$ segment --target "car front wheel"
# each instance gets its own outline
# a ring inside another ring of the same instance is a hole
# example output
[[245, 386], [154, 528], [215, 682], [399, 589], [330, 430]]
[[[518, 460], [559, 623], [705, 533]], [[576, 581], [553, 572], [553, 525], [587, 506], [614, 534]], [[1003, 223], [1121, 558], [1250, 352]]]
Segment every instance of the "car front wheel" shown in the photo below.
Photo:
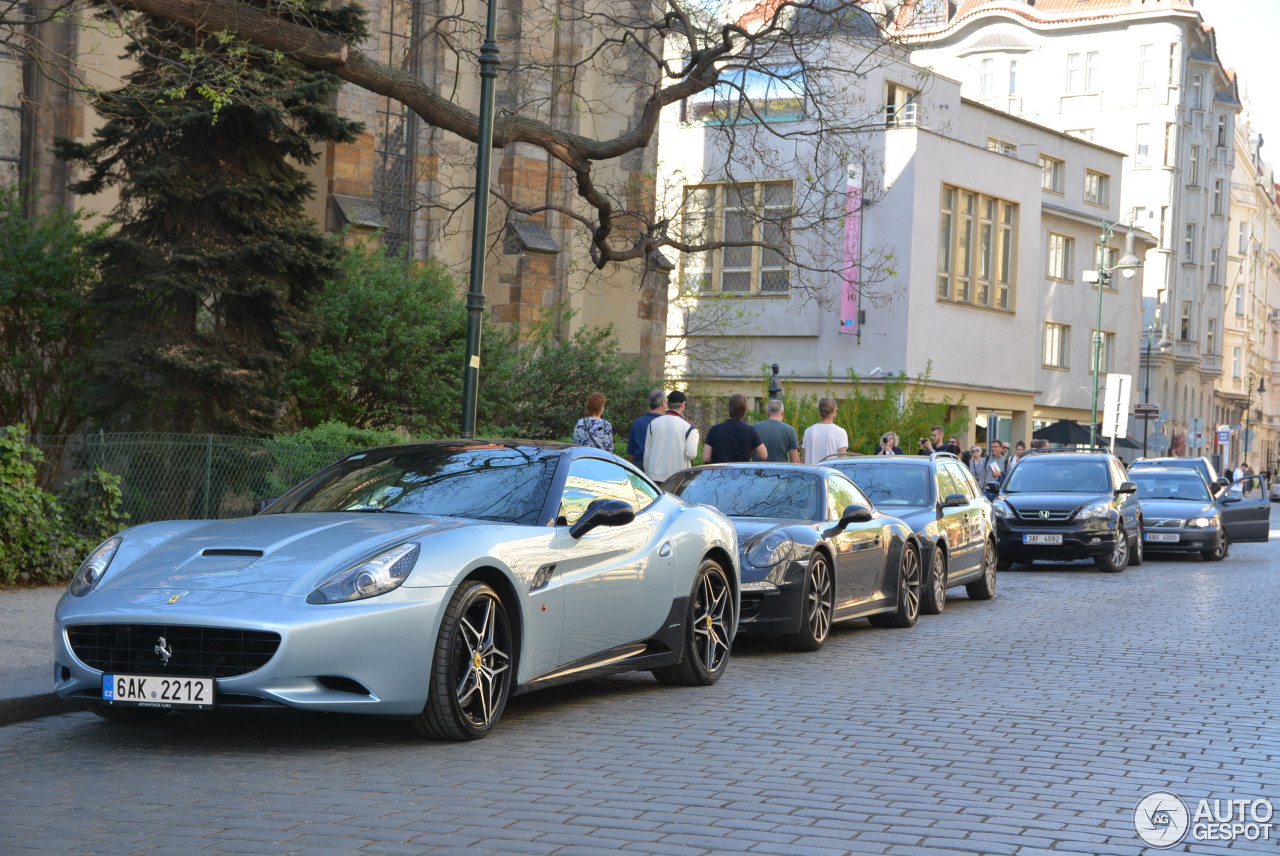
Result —
[[934, 615], [942, 613], [946, 603], [946, 585], [947, 565], [945, 553], [939, 544], [935, 546], [931, 553], [929, 565], [922, 587], [922, 593], [920, 610], [923, 614]]
[[512, 684], [513, 640], [507, 612], [500, 597], [494, 589], [478, 580], [467, 580], [459, 586], [445, 611], [433, 659], [428, 698], [423, 710], [414, 720], [415, 728], [424, 736], [434, 739], [462, 741], [483, 738], [502, 717]]
[[1129, 564], [1130, 551], [1129, 536], [1121, 526], [1117, 531], [1115, 537], [1115, 544], [1113, 550], [1109, 555], [1097, 557], [1095, 563], [1099, 570], [1109, 573], [1123, 572]]
[[895, 611], [868, 616], [872, 626], [883, 627], [906, 628], [915, 625], [919, 613], [921, 581], [921, 566], [919, 554], [914, 546], [909, 543], [903, 545], [900, 561], [898, 587], [898, 601]]
[[815, 651], [821, 648], [828, 637], [834, 615], [834, 583], [829, 562], [822, 553], [814, 553], [810, 560], [805, 579], [802, 603], [801, 627], [798, 632], [783, 636], [780, 641], [783, 646], [794, 650]]
[[717, 561], [709, 559], [703, 561], [695, 577], [684, 634], [684, 647], [680, 663], [651, 670], [654, 676], [660, 683], [690, 686], [710, 685], [718, 681], [727, 667], [732, 639], [730, 634], [734, 625], [734, 593], [726, 573]]
[[1202, 558], [1207, 561], [1221, 561], [1228, 555], [1229, 549], [1229, 545], [1224, 537], [1219, 542], [1213, 549], [1201, 551]]

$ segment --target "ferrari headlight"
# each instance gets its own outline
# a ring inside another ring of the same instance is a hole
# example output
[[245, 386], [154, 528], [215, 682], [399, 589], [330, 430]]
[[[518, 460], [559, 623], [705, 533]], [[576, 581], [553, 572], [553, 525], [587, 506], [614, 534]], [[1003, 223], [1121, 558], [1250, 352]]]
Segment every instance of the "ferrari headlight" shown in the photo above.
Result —
[[415, 542], [395, 547], [345, 570], [331, 578], [307, 597], [307, 603], [317, 604], [345, 602], [365, 599], [384, 594], [400, 586], [412, 570], [419, 554], [419, 547]]
[[69, 585], [69, 591], [74, 596], [80, 597], [91, 591], [104, 574], [117, 551], [122, 539], [118, 535], [108, 539], [92, 551], [79, 568], [73, 577]]
[[1218, 518], [1199, 517], [1188, 519], [1186, 523], [1187, 528], [1218, 528], [1219, 524]]
[[1077, 519], [1105, 518], [1109, 516], [1111, 510], [1109, 502], [1097, 502], [1084, 507], [1077, 515]]
[[748, 545], [745, 554], [745, 560], [751, 567], [764, 568], [774, 566], [789, 557], [790, 553], [789, 546], [793, 543], [792, 539], [786, 532], [775, 529], [758, 538]]

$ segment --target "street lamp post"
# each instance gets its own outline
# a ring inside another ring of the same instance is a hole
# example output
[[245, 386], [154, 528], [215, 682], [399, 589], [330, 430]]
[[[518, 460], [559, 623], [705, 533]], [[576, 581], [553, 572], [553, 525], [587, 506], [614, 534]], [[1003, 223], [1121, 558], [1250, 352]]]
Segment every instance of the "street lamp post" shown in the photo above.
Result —
[[1090, 447], [1096, 446], [1098, 395], [1098, 388], [1102, 343], [1102, 300], [1103, 292], [1114, 271], [1119, 270], [1124, 278], [1131, 279], [1143, 262], [1136, 256], [1135, 247], [1136, 236], [1131, 228], [1126, 233], [1125, 252], [1117, 264], [1105, 268], [1106, 252], [1116, 224], [1104, 221], [1099, 251], [1098, 270], [1084, 272], [1084, 281], [1096, 283], [1097, 293], [1097, 313], [1093, 339], [1091, 412], [1090, 429]]
[[[1144, 377], [1143, 404], [1150, 404], [1150, 382], [1152, 341], [1156, 332], [1160, 329], [1157, 318], [1153, 315], [1145, 331], [1144, 354], [1145, 373]], [[1144, 429], [1143, 448], [1143, 457], [1148, 456], [1148, 438], [1151, 413], [1145, 413], [1143, 420]], [[1168, 348], [1170, 343], [1162, 338], [1157, 348], [1161, 353]]]
[[[1251, 397], [1253, 392], [1252, 375], [1250, 374], [1248, 380], [1248, 384], [1246, 388], [1245, 415], [1245, 429], [1242, 441], [1241, 463], [1246, 463], [1251, 449], [1251, 432], [1250, 428], [1251, 406]], [[1256, 390], [1260, 395], [1266, 393], [1265, 378], [1260, 378], [1258, 386]]]
[[479, 54], [479, 75], [481, 79], [471, 250], [471, 260], [467, 301], [467, 327], [460, 437], [467, 439], [474, 438], [478, 395], [482, 314], [485, 302], [484, 289], [487, 229], [494, 114], [494, 92], [499, 63], [499, 52], [495, 37], [497, 0], [487, 0], [485, 39]]

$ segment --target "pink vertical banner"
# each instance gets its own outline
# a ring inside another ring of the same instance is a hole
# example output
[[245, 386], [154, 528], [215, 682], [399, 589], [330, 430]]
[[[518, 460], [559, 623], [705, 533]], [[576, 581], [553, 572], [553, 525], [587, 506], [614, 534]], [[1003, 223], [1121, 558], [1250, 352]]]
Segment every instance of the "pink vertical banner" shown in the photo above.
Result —
[[844, 256], [842, 270], [842, 293], [841, 297], [840, 334], [860, 335], [859, 311], [859, 291], [862, 215], [861, 206], [863, 189], [861, 168], [855, 165], [849, 165], [846, 188], [844, 234]]

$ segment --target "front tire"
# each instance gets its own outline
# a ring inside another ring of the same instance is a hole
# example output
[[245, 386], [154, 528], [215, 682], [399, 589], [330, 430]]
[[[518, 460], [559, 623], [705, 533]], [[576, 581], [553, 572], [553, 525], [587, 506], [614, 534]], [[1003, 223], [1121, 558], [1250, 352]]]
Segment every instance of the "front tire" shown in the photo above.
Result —
[[928, 570], [923, 581], [920, 609], [921, 614], [935, 615], [941, 614], [945, 608], [946, 600], [946, 586], [947, 564], [946, 557], [941, 545], [935, 545], [932, 551]]
[[1201, 551], [1202, 558], [1206, 561], [1222, 561], [1228, 554], [1230, 548], [1224, 536], [1214, 549]]
[[802, 599], [801, 627], [798, 632], [783, 636], [779, 641], [783, 646], [793, 650], [814, 651], [819, 650], [828, 638], [834, 615], [834, 582], [829, 562], [824, 554], [816, 552], [811, 557], [805, 578]]
[[984, 548], [982, 562], [983, 573], [980, 579], [966, 585], [966, 592], [970, 599], [977, 600], [984, 600], [991, 599], [996, 592], [998, 560], [994, 541], [988, 539]]
[[898, 600], [897, 608], [893, 612], [881, 613], [869, 616], [869, 620], [872, 625], [878, 627], [906, 628], [914, 626], [919, 615], [921, 578], [920, 557], [915, 547], [908, 543], [903, 545], [899, 569]]
[[652, 673], [659, 683], [688, 686], [704, 686], [714, 684], [721, 677], [728, 665], [735, 608], [734, 592], [724, 569], [715, 560], [705, 559], [699, 568], [695, 577], [684, 634], [684, 641], [681, 662], [675, 665], [653, 669]]
[[1108, 573], [1116, 573], [1123, 572], [1129, 564], [1130, 552], [1129, 538], [1122, 525], [1116, 533], [1115, 544], [1112, 553], [1107, 556], [1100, 556], [1095, 559], [1095, 563], [1099, 570]]
[[505, 605], [495, 590], [480, 581], [468, 579], [459, 586], [445, 611], [432, 663], [428, 698], [423, 710], [412, 722], [419, 733], [431, 739], [460, 741], [478, 739], [487, 735], [501, 718], [510, 692], [513, 674], [513, 639]]

